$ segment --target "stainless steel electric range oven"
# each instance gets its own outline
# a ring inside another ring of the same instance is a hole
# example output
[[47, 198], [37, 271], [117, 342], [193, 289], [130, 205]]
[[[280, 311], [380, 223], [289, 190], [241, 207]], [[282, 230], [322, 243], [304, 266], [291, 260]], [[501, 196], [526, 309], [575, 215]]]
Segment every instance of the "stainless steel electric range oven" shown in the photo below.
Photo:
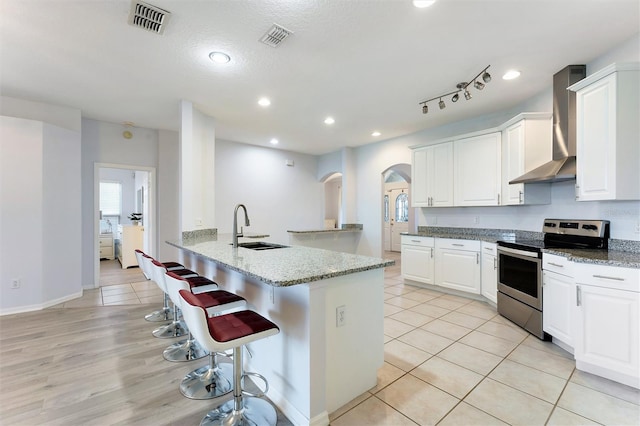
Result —
[[498, 267], [498, 295], [497, 302], [498, 312], [503, 316], [522, 327], [540, 339], [548, 340], [549, 336], [543, 331], [543, 311], [544, 303], [542, 295], [542, 248], [607, 249], [609, 236], [609, 221], [597, 220], [575, 220], [545, 219], [543, 227], [543, 240], [527, 240], [497, 241]]

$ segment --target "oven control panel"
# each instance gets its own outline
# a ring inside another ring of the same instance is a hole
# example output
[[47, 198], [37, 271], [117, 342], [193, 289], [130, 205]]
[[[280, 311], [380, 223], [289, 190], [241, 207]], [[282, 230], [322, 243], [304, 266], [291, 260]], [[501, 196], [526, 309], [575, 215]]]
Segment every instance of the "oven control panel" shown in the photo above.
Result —
[[603, 238], [608, 238], [609, 234], [609, 221], [603, 220], [575, 220], [553, 219], [544, 219], [543, 233], [562, 234]]

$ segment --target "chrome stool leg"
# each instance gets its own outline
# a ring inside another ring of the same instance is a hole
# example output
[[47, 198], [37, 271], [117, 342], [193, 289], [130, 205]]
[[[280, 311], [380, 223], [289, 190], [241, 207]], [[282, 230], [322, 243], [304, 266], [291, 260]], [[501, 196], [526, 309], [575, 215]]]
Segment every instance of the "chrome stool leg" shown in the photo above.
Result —
[[168, 295], [164, 292], [163, 305], [163, 309], [155, 311], [145, 316], [145, 320], [151, 322], [162, 322], [171, 321], [173, 314], [173, 309], [169, 305], [169, 299]]
[[235, 347], [233, 351], [234, 379], [233, 400], [227, 402], [215, 409], [209, 412], [202, 420], [200, 424], [202, 426], [216, 425], [223, 426], [258, 425], [275, 426], [277, 422], [277, 414], [275, 409], [269, 401], [257, 397], [249, 396], [243, 396], [243, 392], [241, 386], [241, 381], [243, 376], [242, 361], [242, 347]]
[[188, 331], [187, 327], [184, 321], [178, 319], [178, 309], [174, 304], [173, 311], [173, 320], [170, 324], [160, 327], [156, 329], [152, 332], [153, 336], [160, 338], [169, 338], [180, 337], [186, 335]]
[[171, 362], [185, 362], [200, 359], [207, 356], [208, 352], [192, 338], [190, 331], [188, 334], [188, 339], [176, 343], [166, 348], [163, 352], [164, 359]]
[[231, 397], [231, 391], [233, 388], [233, 381], [234, 373], [230, 362], [226, 362], [218, 363], [216, 352], [209, 352], [209, 364], [193, 371], [186, 375], [180, 385], [180, 390], [183, 395], [188, 398], [201, 400], [219, 398], [225, 396]]

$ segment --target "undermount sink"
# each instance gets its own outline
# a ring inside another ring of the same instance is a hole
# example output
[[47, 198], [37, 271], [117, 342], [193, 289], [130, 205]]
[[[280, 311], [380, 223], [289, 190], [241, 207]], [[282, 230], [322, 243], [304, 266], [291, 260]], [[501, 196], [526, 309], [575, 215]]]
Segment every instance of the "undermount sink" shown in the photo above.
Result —
[[285, 248], [289, 246], [282, 245], [273, 243], [263, 242], [245, 242], [243, 243], [239, 243], [238, 246], [239, 247], [245, 248], [253, 250], [269, 250], [274, 249]]

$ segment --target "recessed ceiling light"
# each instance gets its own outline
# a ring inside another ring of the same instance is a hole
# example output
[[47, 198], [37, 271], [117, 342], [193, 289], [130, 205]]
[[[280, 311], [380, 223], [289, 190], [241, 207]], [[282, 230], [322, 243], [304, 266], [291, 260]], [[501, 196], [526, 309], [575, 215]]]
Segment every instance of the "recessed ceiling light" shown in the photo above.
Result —
[[278, 139], [274, 138], [273, 137], [270, 141], [271, 144], [273, 145], [277, 145], [279, 143]]
[[371, 135], [375, 137], [377, 137], [381, 135], [382, 134], [378, 131], [374, 131]]
[[268, 98], [264, 97], [258, 100], [258, 104], [261, 106], [266, 107], [270, 105], [271, 103], [271, 102]]
[[413, 5], [417, 8], [425, 8], [430, 6], [434, 4], [435, 2], [435, 0], [413, 0]]
[[325, 124], [330, 125], [335, 123], [335, 120], [331, 117], [327, 117], [324, 121]]
[[230, 56], [225, 53], [221, 52], [214, 52], [216, 51], [209, 53], [209, 58], [215, 63], [220, 64], [224, 64], [230, 62], [231, 59]]
[[511, 80], [519, 77], [520, 76], [520, 72], [516, 70], [509, 70], [504, 74], [502, 78], [505, 80]]

